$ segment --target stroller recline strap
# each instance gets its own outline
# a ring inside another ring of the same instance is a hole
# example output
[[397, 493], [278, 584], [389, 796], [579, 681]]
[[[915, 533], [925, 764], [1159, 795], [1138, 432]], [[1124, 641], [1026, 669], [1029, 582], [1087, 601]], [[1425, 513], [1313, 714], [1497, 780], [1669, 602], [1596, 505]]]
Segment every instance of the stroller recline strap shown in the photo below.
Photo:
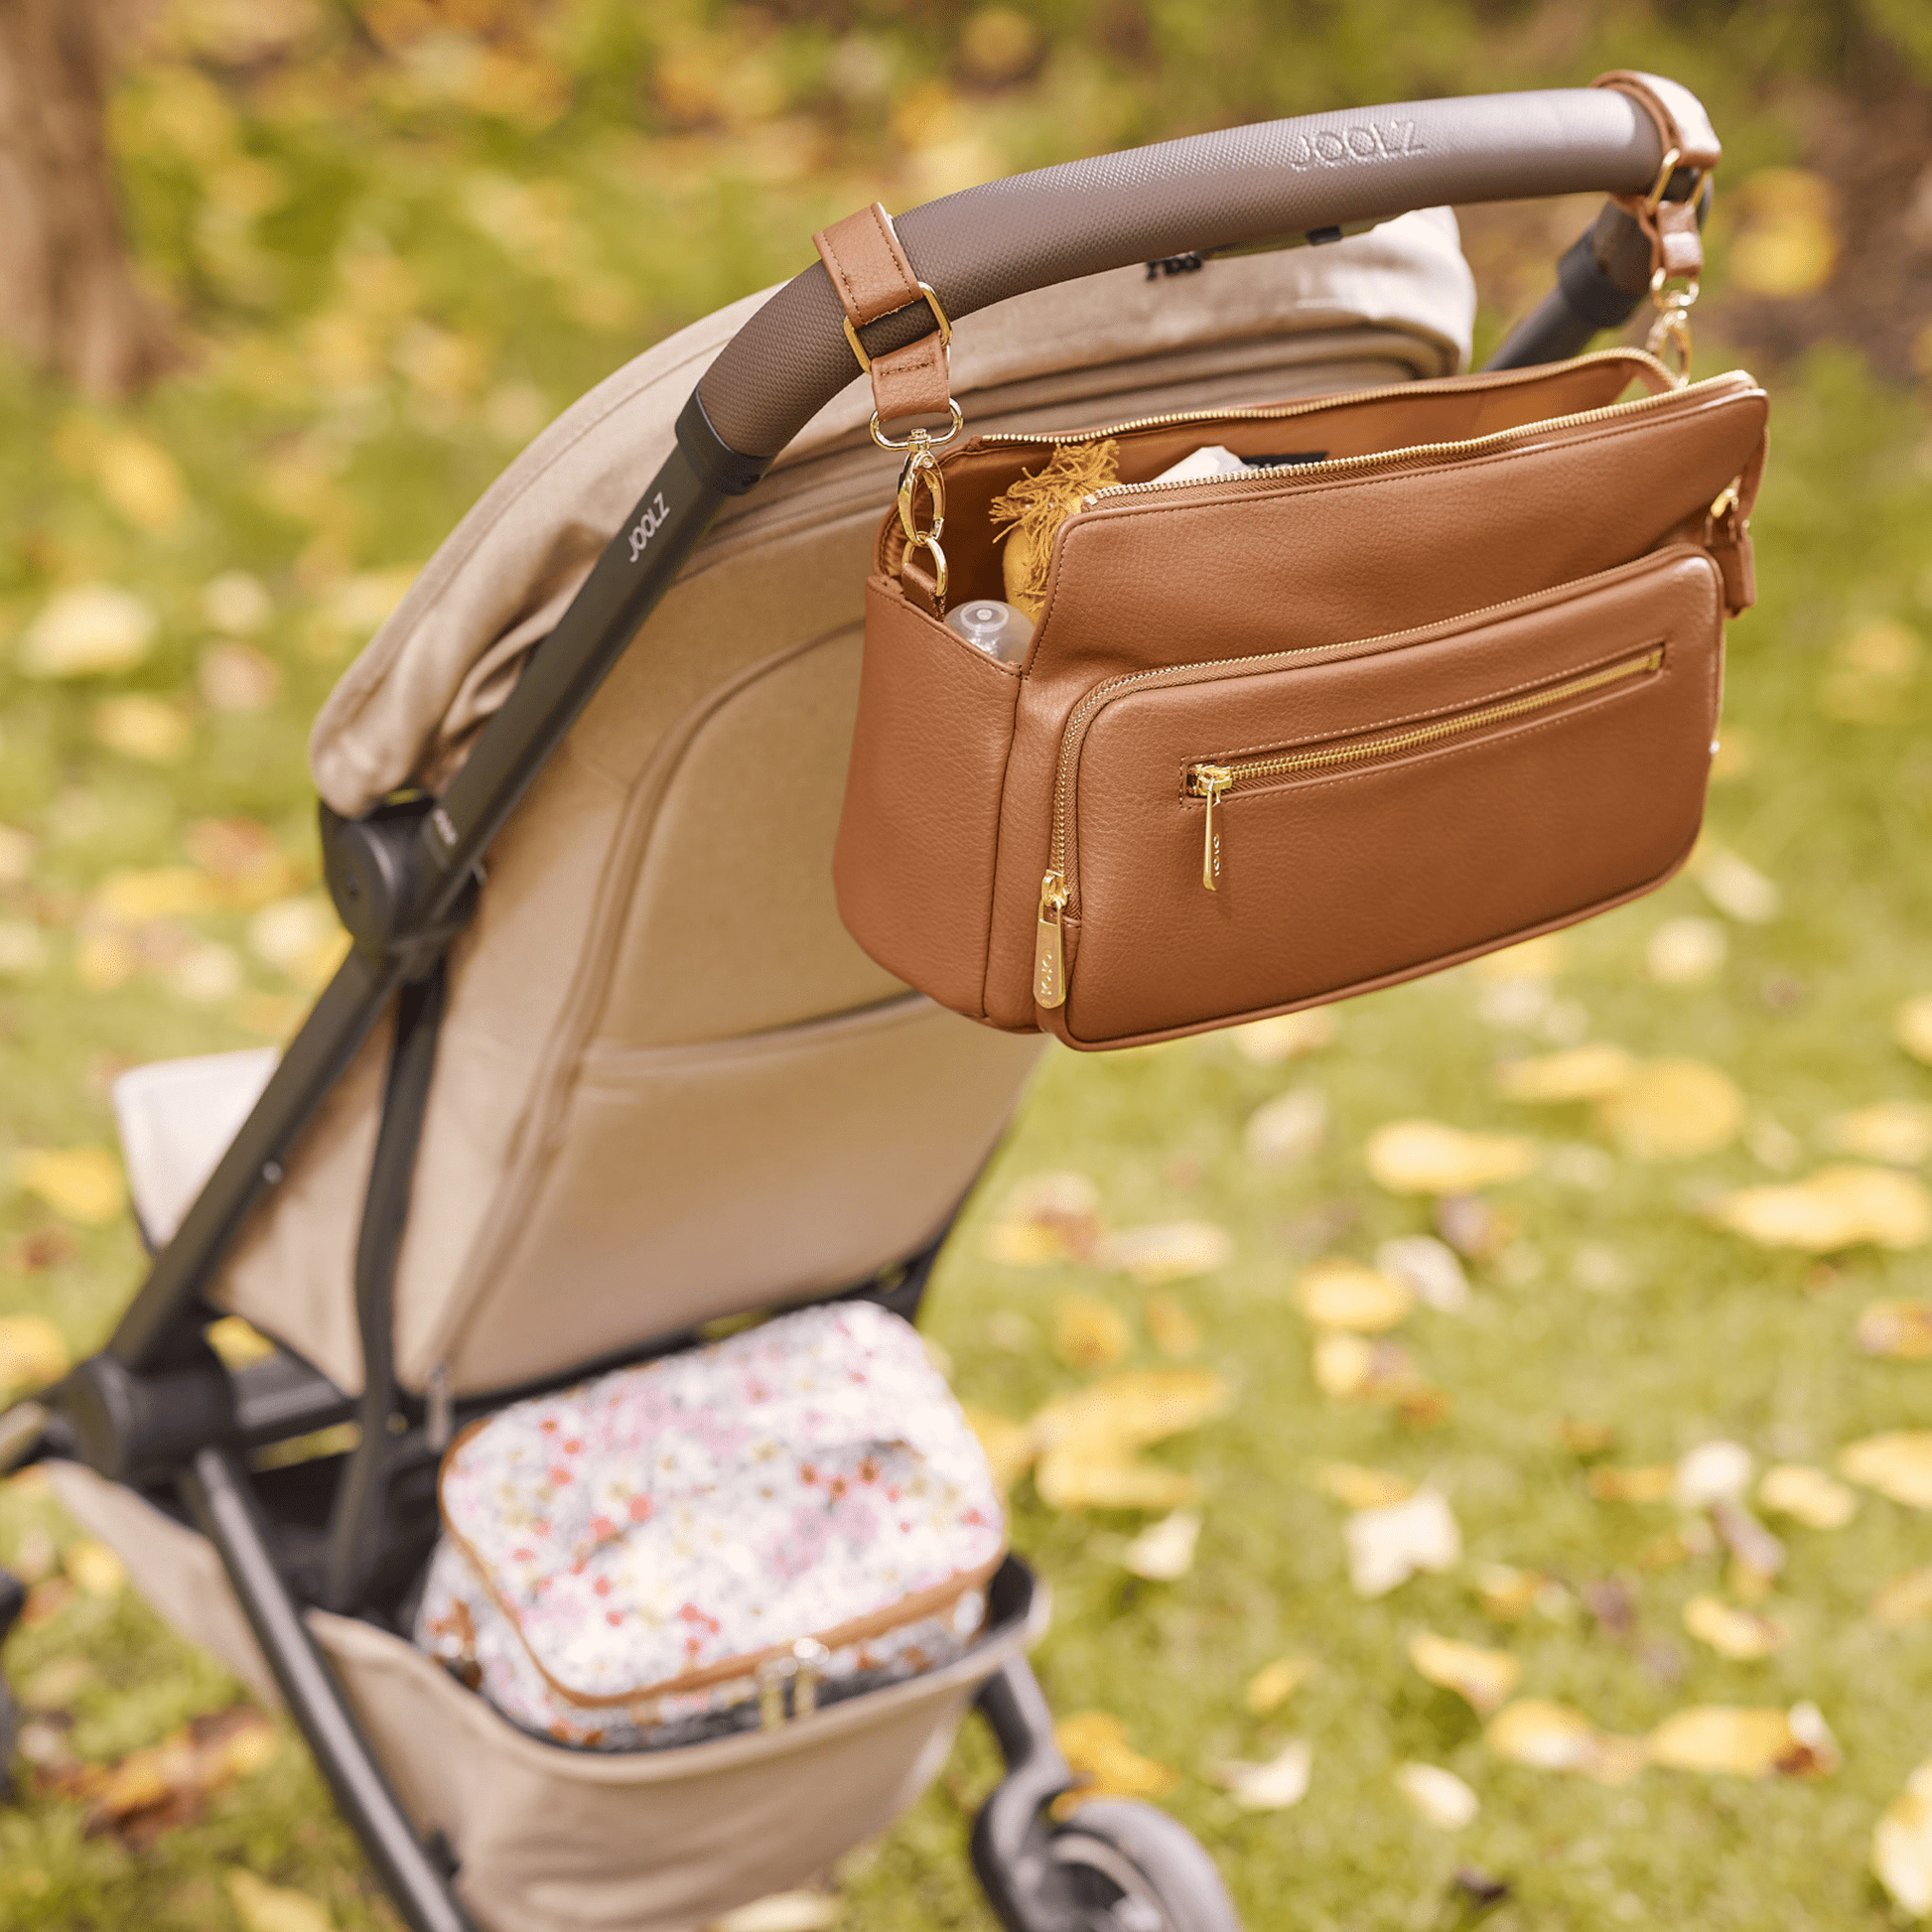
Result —
[[[814, 234], [813, 239], [845, 315], [847, 336], [862, 369], [871, 375], [876, 413], [882, 422], [924, 416], [947, 416], [950, 406], [948, 328], [934, 296], [914, 273], [884, 207], [876, 203]], [[933, 309], [936, 330], [891, 352], [872, 355], [865, 347], [858, 332], [881, 317], [923, 302]]]

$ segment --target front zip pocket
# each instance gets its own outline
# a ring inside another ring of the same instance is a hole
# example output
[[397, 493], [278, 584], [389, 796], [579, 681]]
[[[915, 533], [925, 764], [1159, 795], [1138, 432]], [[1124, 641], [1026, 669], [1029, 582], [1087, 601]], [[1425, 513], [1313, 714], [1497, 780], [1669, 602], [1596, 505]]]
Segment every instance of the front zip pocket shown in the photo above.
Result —
[[1613, 904], [1669, 876], [1696, 836], [1717, 714], [1723, 613], [1718, 572], [1703, 550], [1677, 545], [1616, 569], [1445, 622], [1379, 637], [1125, 674], [1093, 686], [1067, 716], [1053, 772], [1047, 866], [1038, 891], [1033, 994], [1043, 1024], [1074, 1045], [1122, 1044], [1321, 1001], [1412, 975]]
[[1660, 644], [1613, 663], [1536, 690], [1509, 696], [1401, 730], [1227, 761], [1195, 761], [1187, 767], [1184, 782], [1185, 795], [1205, 801], [1202, 886], [1216, 892], [1222, 872], [1222, 833], [1215, 808], [1225, 797], [1245, 786], [1334, 767], [1360, 765], [1402, 756], [1488, 727], [1509, 722], [1578, 700], [1630, 680], [1654, 674], [1663, 666], [1664, 647]]

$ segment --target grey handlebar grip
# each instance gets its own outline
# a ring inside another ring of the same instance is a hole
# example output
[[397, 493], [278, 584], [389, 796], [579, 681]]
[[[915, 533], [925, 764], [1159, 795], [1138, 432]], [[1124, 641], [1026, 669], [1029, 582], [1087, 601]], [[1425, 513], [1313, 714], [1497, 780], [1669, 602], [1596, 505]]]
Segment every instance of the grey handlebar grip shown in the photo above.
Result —
[[[1652, 187], [1663, 157], [1657, 127], [1627, 94], [1602, 87], [1429, 100], [1286, 119], [1179, 139], [991, 182], [906, 211], [894, 222], [908, 258], [954, 320], [1033, 289], [1147, 260], [1292, 238], [1447, 203], [1518, 199], [1593, 191], [1638, 195]], [[816, 261], [771, 298], [725, 348], [699, 385], [699, 396], [716, 436], [747, 458], [769, 460], [858, 372], [842, 329], [842, 313], [823, 265]], [[930, 330], [930, 317], [923, 306], [882, 319], [867, 331], [868, 347], [882, 353]]]

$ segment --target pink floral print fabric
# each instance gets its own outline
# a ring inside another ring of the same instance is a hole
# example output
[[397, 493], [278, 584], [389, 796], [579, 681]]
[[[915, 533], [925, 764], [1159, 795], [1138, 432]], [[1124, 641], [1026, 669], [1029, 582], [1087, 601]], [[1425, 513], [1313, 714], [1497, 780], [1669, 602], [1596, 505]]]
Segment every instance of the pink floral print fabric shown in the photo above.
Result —
[[829, 1646], [821, 1671], [832, 1680], [866, 1671], [905, 1676], [961, 1654], [983, 1621], [983, 1585], [1005, 1550], [1004, 1506], [982, 1449], [912, 1327], [870, 1303], [846, 1303], [797, 1311], [726, 1339], [507, 1407], [462, 1435], [447, 1453], [440, 1481], [444, 1528], [417, 1620], [417, 1642], [460, 1672], [512, 1720], [566, 1742], [619, 1749], [649, 1742], [653, 1729], [757, 1697], [759, 1666], [807, 1637]]

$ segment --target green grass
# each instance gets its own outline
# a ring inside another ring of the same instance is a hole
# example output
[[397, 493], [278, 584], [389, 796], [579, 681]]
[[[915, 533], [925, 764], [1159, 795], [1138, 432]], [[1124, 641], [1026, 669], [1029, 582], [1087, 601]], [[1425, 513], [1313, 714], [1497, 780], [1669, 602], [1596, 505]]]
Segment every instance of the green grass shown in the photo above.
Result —
[[[1059, 1711], [1107, 1710], [1178, 1779], [1167, 1802], [1212, 1847], [1253, 1925], [1432, 1932], [1459, 1923], [1451, 1875], [1470, 1864], [1513, 1884], [1491, 1927], [1881, 1928], [1893, 1921], [1867, 1873], [1870, 1826], [1932, 1744], [1932, 1622], [1889, 1632], [1869, 1615], [1877, 1587], [1932, 1558], [1927, 1520], [1872, 1496], [1842, 1532], [1787, 1531], [1792, 1561], [1768, 1605], [1795, 1633], [1775, 1659], [1727, 1664], [1684, 1635], [1683, 1602], [1724, 1583], [1715, 1557], [1644, 1568], [1670, 1508], [1592, 1501], [1559, 1419], [1610, 1428], [1615, 1463], [1665, 1462], [1713, 1436], [1825, 1466], [1847, 1440], [1925, 1420], [1930, 1367], [1863, 1356], [1853, 1326], [1869, 1299], [1926, 1296], [1927, 1257], [1861, 1250], [1821, 1267], [1715, 1232], [1697, 1210], [1714, 1191], [1768, 1174], [1748, 1146], [1813, 1165], [1830, 1115], [1881, 1097], [1932, 1099], [1932, 1078], [1890, 1035], [1899, 1000], [1932, 985], [1932, 662], [1863, 724], [1820, 709], [1834, 650], [1867, 621], [1931, 622], [1932, 434], [1922, 396], [1881, 382], [1851, 349], [1821, 348], [1774, 375], [1773, 462], [1755, 526], [1763, 604], [1732, 630], [1726, 739], [1747, 757], [1712, 792], [1712, 834], [1778, 882], [1781, 916], [1727, 927], [1728, 962], [1703, 986], [1658, 986], [1643, 970], [1647, 939], [1667, 917], [1715, 915], [1689, 878], [1569, 937], [1556, 1031], [1721, 1065], [1748, 1095], [1754, 1132], [1705, 1160], [1650, 1168], [1613, 1155], [1585, 1110], [1526, 1110], [1495, 1098], [1490, 1063], [1549, 1041], [1481, 1019], [1482, 980], [1468, 970], [1347, 1005], [1333, 1045], [1285, 1067], [1256, 1067], [1220, 1038], [1096, 1058], [1054, 1052], [939, 1271], [929, 1321], [966, 1399], [1018, 1418], [1084, 1380], [1049, 1345], [1062, 1296], [1101, 1296], [1129, 1320], [1132, 1363], [1158, 1366], [1138, 1287], [1098, 1268], [1012, 1269], [986, 1258], [985, 1233], [1017, 1179], [1050, 1169], [1089, 1174], [1112, 1226], [1200, 1218], [1230, 1231], [1234, 1261], [1173, 1288], [1238, 1396], [1228, 1416], [1154, 1452], [1199, 1479], [1205, 1528], [1192, 1574], [1161, 1586], [1121, 1567], [1139, 1517], [1052, 1513], [1021, 1482], [1014, 1536], [1053, 1587], [1056, 1618], [1037, 1662]], [[1616, 57], [1705, 83], [1745, 163], [1791, 158], [1798, 121], [1752, 91], [1817, 54], [1806, 10], [1771, 8], [1683, 41], [1634, 10], [1586, 29], [1552, 7], [1518, 51], [1522, 12], [1437, 7], [1396, 35], [1302, 22], [1298, 66], [1271, 11], [1066, 7], [1013, 84], [996, 84], [923, 15], [718, 16], [575, 5], [489, 39], [525, 90], [495, 97], [405, 35], [385, 62], [330, 17], [286, 60], [166, 39], [128, 77], [115, 108], [145, 265], [184, 313], [186, 369], [138, 407], [109, 411], [10, 370], [0, 386], [0, 824], [32, 835], [31, 868], [0, 883], [0, 918], [41, 938], [0, 980], [0, 1150], [112, 1144], [105, 1085], [126, 1063], [279, 1037], [307, 997], [304, 962], [254, 944], [259, 902], [314, 890], [306, 725], [405, 568], [421, 561], [531, 428], [645, 341], [798, 264], [811, 228], [882, 192], [897, 207], [954, 181], [1226, 119], [1430, 88], [1585, 77]], [[1370, 1182], [1361, 1150], [1375, 1126], [1411, 1114], [1602, 1150], [1593, 1189], [1537, 1176], [1493, 1192], [1514, 1233], [1460, 1317], [1417, 1311], [1402, 1336], [1450, 1408], [1435, 1429], [1318, 1393], [1291, 1285], [1306, 1262], [1427, 1227], [1427, 1210]], [[204, 1927], [235, 1923], [222, 1871], [239, 1864], [322, 1900], [342, 1928], [391, 1923], [294, 1740], [143, 1850], [83, 1834], [80, 1804], [44, 1793], [0, 1813], [0, 1928]], [[1819, 1704], [1845, 1749], [1832, 1777], [1756, 1784], [1649, 1770], [1619, 1790], [1498, 1762], [1465, 1706], [1410, 1669], [1406, 1641], [1424, 1627], [1516, 1652], [1524, 1687], [1632, 1733], [1692, 1703]], [[79, 1757], [111, 1761], [238, 1694], [131, 1598], [78, 1595], [8, 1643], [13, 1682], [83, 1657], [59, 1699]], [[971, 1810], [995, 1774], [985, 1741], [969, 1735], [933, 1793], [844, 1872], [843, 1925], [875, 1932], [991, 1926], [963, 1861]], [[22, 1188], [0, 1196], [0, 1315], [46, 1314], [75, 1352], [94, 1345], [140, 1273], [125, 1222], [73, 1223]], [[1342, 1458], [1443, 1487], [1464, 1532], [1464, 1565], [1363, 1604], [1346, 1584], [1339, 1507], [1309, 1476]], [[145, 927], [125, 978], [99, 966], [101, 882], [205, 852], [208, 820], [249, 822], [266, 883]], [[153, 653], [111, 678], [36, 682], [18, 672], [13, 644], [59, 587], [99, 578], [139, 592], [158, 620]], [[261, 580], [271, 612], [250, 641], [282, 676], [265, 710], [223, 711], [205, 692], [207, 580], [237, 568]], [[1635, 1631], [1606, 1636], [1587, 1613], [1492, 1623], [1470, 1585], [1487, 1560], [1628, 1588]], [[1296, 1810], [1246, 1815], [1205, 1774], [1219, 1758], [1264, 1756], [1293, 1734], [1313, 1743], [1312, 1788]], [[1287, 1172], [1256, 1168], [1241, 1139], [1254, 1108], [1298, 1083], [1326, 1096], [1324, 1147]], [[1453, 1838], [1416, 1822], [1389, 1780], [1412, 1757], [1451, 1766], [1479, 1793], [1480, 1816]], [[96, 736], [100, 700], [156, 696], [186, 721], [178, 762], [131, 759]], [[0, 1492], [0, 1559], [44, 1570], [74, 1535], [31, 1479]], [[115, 484], [115, 438], [131, 431], [169, 453], [184, 489], [174, 518]], [[1241, 1693], [1258, 1666], [1295, 1650], [1320, 1667], [1279, 1714], [1255, 1719]], [[197, 1000], [183, 958], [213, 945], [233, 986]]]

